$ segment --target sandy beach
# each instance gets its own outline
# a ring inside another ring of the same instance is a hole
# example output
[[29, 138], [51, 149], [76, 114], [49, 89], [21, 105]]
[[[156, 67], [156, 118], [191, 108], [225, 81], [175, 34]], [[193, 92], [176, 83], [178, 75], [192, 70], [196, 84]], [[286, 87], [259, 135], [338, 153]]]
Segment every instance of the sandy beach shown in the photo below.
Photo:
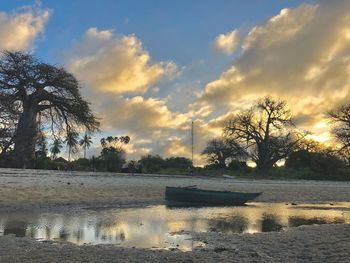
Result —
[[[196, 185], [201, 188], [220, 190], [239, 191], [245, 192], [256, 191], [264, 193], [255, 201], [260, 202], [317, 203], [350, 202], [350, 182], [308, 181], [290, 180], [286, 181], [278, 180], [257, 180], [158, 175], [130, 175], [102, 173], [4, 169], [0, 169], [0, 208], [2, 212], [18, 210], [77, 209], [84, 207], [94, 207], [113, 206], [120, 207], [141, 206], [164, 203], [164, 186], [177, 186]], [[189, 252], [162, 250], [151, 250], [114, 247], [113, 245], [87, 245], [79, 246], [65, 242], [39, 242], [26, 237], [21, 238], [10, 235], [0, 237], [0, 262], [167, 262], [350, 262], [350, 225], [314, 225], [291, 228], [286, 231], [254, 234], [225, 234], [213, 232], [201, 233], [191, 233], [194, 239], [204, 242], [208, 245]]]

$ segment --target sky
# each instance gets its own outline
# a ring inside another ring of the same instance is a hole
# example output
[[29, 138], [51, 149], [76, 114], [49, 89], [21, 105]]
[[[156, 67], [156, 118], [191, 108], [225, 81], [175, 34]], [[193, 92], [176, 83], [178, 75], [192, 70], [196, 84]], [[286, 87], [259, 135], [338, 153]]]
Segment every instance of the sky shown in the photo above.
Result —
[[94, 135], [94, 146], [88, 151], [88, 155], [99, 155], [99, 138], [106, 136], [130, 135], [132, 141], [127, 147], [128, 159], [135, 159], [146, 154], [159, 154], [163, 156], [191, 156], [191, 120], [195, 123], [195, 165], [203, 164], [203, 158], [200, 154], [208, 140], [220, 136], [223, 124], [230, 114], [246, 109], [257, 99], [267, 95], [286, 100], [299, 127], [313, 133], [311, 137], [322, 142], [329, 142], [331, 138], [325, 115], [329, 110], [348, 102], [350, 91], [350, 1], [342, 0], [333, 1], [261, 0], [238, 1], [230, 0], [184, 0], [114, 1], [110, 0], [92, 1], [75, 0], [49, 1], [4, 1], [0, 1], [0, 49], [21, 50], [31, 52], [43, 60], [58, 65], [63, 65], [78, 78], [82, 86], [82, 93], [91, 104], [96, 115], [101, 118], [101, 133]]

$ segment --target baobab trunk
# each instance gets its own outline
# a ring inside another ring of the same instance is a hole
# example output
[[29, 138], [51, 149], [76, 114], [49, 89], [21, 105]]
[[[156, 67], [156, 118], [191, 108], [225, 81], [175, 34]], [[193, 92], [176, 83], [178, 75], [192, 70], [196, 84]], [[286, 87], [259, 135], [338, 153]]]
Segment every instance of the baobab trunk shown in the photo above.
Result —
[[272, 167], [269, 163], [265, 163], [261, 162], [257, 164], [257, 174], [261, 176], [267, 176], [269, 172]]
[[258, 153], [259, 158], [257, 162], [257, 171], [258, 175], [265, 176], [267, 176], [270, 170], [273, 166], [273, 165], [270, 160], [269, 155], [268, 156], [266, 149], [262, 147], [259, 154]]
[[23, 112], [20, 118], [18, 123], [17, 128], [15, 139], [14, 152], [14, 166], [21, 168], [29, 168], [33, 166], [33, 162], [35, 158], [35, 148], [37, 136], [37, 123], [36, 119], [37, 115], [37, 111], [36, 108], [30, 105], [26, 105], [23, 109]]

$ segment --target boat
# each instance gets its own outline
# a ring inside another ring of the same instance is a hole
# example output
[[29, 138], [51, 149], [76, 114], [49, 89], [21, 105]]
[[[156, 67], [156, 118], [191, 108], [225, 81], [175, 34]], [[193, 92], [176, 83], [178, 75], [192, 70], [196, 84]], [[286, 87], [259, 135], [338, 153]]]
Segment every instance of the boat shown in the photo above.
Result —
[[196, 186], [178, 187], [171, 187], [167, 186], [165, 192], [165, 200], [171, 203], [204, 205], [218, 205], [222, 206], [239, 205], [244, 205], [248, 201], [253, 200], [263, 193], [250, 193], [238, 192], [222, 191], [204, 190], [196, 188]]

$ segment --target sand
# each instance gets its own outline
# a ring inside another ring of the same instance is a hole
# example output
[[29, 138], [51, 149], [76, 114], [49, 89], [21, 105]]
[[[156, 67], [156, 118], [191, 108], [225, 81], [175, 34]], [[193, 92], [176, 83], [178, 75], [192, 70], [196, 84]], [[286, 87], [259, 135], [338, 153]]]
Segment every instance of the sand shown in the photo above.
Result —
[[[82, 207], [97, 206], [139, 206], [164, 203], [164, 186], [177, 186], [196, 185], [201, 188], [222, 190], [251, 191], [264, 192], [256, 201], [263, 202], [329, 203], [337, 201], [350, 201], [350, 182], [309, 181], [301, 180], [250, 180], [178, 176], [152, 175], [137, 176], [103, 173], [65, 172], [32, 170], [0, 169], [0, 209], [4, 211], [8, 210], [59, 209], [63, 207], [78, 209]], [[193, 238], [207, 243], [206, 247], [189, 252], [173, 251], [118, 248], [112, 245], [78, 246], [68, 243], [38, 242], [29, 238], [20, 238], [12, 236], [6, 236], [0, 237], [0, 262], [350, 262], [350, 225], [323, 225], [321, 226], [307, 226], [292, 228], [285, 232], [253, 234], [223, 234], [214, 232], [204, 233], [192, 233]]]

